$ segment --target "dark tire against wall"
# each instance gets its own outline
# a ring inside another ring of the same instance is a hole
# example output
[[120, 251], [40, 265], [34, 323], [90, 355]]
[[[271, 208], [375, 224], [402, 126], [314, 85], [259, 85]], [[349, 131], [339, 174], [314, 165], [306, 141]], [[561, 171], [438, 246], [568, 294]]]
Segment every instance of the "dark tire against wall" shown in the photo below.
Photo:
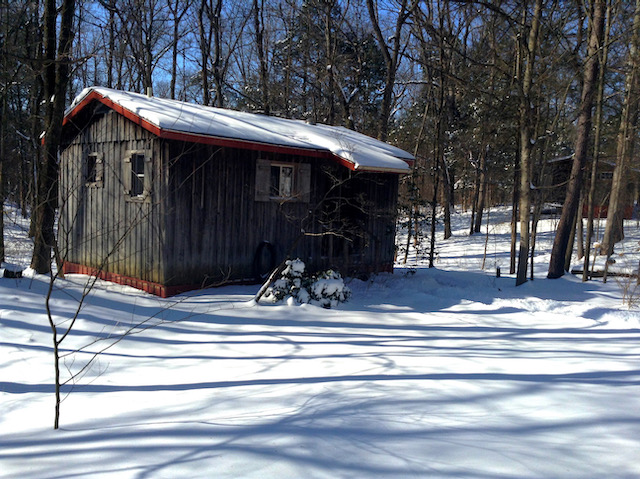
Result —
[[268, 241], [262, 241], [258, 246], [255, 253], [253, 263], [253, 269], [254, 279], [257, 281], [264, 281], [275, 267], [276, 265], [276, 253], [274, 245]]

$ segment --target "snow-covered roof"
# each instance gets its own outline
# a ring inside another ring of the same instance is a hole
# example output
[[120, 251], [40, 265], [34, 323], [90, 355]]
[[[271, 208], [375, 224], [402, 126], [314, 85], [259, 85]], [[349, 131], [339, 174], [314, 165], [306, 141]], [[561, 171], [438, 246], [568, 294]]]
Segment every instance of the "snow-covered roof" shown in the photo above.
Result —
[[92, 87], [83, 90], [74, 100], [65, 115], [65, 123], [73, 122], [73, 118], [92, 101], [97, 100], [124, 115], [160, 137], [257, 149], [271, 146], [280, 151], [332, 156], [344, 165], [355, 171], [365, 171], [407, 173], [414, 157], [405, 151], [383, 142], [342, 127], [314, 124], [309, 124], [305, 122], [211, 107], [101, 87]]

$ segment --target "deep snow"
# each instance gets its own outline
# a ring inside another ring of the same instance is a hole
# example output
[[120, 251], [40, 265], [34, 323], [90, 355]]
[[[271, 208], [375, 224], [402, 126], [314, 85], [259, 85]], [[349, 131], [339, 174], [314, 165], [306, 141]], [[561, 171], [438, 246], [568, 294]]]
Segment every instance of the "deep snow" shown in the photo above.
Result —
[[[103, 352], [87, 373], [65, 391], [60, 430], [54, 432], [51, 337], [44, 309], [47, 278], [0, 279], [0, 476], [10, 478], [408, 478], [640, 478], [640, 313], [621, 304], [624, 280], [581, 282], [578, 277], [544, 280], [555, 219], [544, 220], [536, 264], [537, 279], [517, 288], [508, 271], [508, 228], [506, 211], [491, 212], [490, 235], [467, 236], [468, 215], [457, 214], [453, 239], [439, 240], [437, 268], [426, 269], [421, 253], [412, 252], [407, 265], [368, 281], [350, 280], [351, 300], [330, 311], [313, 305], [290, 306], [252, 303], [257, 287], [226, 287], [164, 299], [105, 282], [97, 282], [65, 347], [65, 351], [99, 340], [84, 351], [66, 357], [70, 371], [78, 371], [94, 351], [109, 345], [132, 326], [144, 321], [144, 326]], [[53, 310], [57, 322], [68, 321], [88, 278], [79, 274], [55, 283]], [[24, 223], [8, 222], [10, 263], [24, 265], [28, 254], [22, 231]], [[629, 223], [624, 259], [637, 266], [638, 234], [635, 223]], [[501, 265], [502, 278], [495, 278], [495, 265]], [[480, 269], [485, 248], [487, 252], [484, 271]]]

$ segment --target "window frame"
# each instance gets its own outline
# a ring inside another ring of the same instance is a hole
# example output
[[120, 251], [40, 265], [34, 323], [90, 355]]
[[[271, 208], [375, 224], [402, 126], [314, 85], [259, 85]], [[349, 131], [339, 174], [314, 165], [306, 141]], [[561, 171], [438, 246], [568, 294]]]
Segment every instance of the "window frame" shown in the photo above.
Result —
[[[127, 150], [123, 163], [123, 181], [125, 197], [128, 201], [150, 201], [151, 194], [152, 154], [151, 150], [143, 149], [136, 149], [134, 150]], [[133, 171], [134, 157], [143, 157], [143, 170], [142, 175]], [[134, 173], [140, 179], [141, 176], [142, 189], [141, 193], [133, 194], [134, 183], [133, 178]]]
[[[296, 180], [296, 168], [294, 164], [290, 163], [270, 162], [270, 172], [269, 195], [271, 199], [280, 200], [290, 200], [295, 197], [297, 183]], [[278, 169], [277, 180], [277, 185], [274, 184], [274, 174], [273, 176], [274, 169]], [[290, 174], [288, 178], [282, 175], [285, 170], [289, 170]], [[283, 190], [287, 189], [287, 179], [288, 181], [288, 192], [283, 192]]]
[[[272, 160], [262, 158], [258, 158], [256, 164], [255, 201], [264, 202], [297, 202], [310, 203], [311, 164], [303, 162]], [[291, 168], [291, 191], [289, 195], [281, 195], [283, 187], [283, 172], [285, 168]], [[273, 181], [274, 176], [272, 172], [274, 167], [279, 168], [277, 194], [274, 194]]]
[[[82, 168], [82, 172], [84, 180], [86, 186], [91, 187], [103, 187], [104, 172], [103, 153], [101, 152], [91, 151], [84, 156]], [[90, 158], [94, 158], [94, 162], [90, 162]], [[93, 168], [89, 167], [93, 166]]]

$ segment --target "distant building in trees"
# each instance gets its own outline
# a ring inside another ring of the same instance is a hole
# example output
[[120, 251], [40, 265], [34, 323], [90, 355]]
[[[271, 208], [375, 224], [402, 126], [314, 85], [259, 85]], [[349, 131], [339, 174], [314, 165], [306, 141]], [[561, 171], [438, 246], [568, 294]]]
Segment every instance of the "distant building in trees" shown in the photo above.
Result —
[[[566, 190], [566, 185], [569, 178], [573, 156], [566, 156], [553, 159], [548, 161], [550, 174], [550, 191], [547, 197], [547, 202], [562, 204]], [[609, 196], [611, 188], [615, 163], [607, 159], [599, 161], [594, 201], [595, 207], [594, 217], [607, 218]], [[630, 168], [628, 174], [628, 181], [624, 196], [624, 215], [625, 219], [633, 218], [634, 206], [638, 201], [640, 193], [640, 168]], [[587, 210], [588, 206], [585, 201], [583, 208], [583, 217], [587, 218]]]
[[104, 88], [88, 88], [79, 95], [65, 115], [61, 157], [59, 243], [65, 271], [92, 274], [163, 296], [229, 281], [256, 281], [291, 250], [291, 255], [303, 259], [311, 269], [337, 268], [346, 274], [393, 270], [395, 219], [399, 175], [408, 172], [413, 157], [402, 150], [347, 129], [213, 108]]

